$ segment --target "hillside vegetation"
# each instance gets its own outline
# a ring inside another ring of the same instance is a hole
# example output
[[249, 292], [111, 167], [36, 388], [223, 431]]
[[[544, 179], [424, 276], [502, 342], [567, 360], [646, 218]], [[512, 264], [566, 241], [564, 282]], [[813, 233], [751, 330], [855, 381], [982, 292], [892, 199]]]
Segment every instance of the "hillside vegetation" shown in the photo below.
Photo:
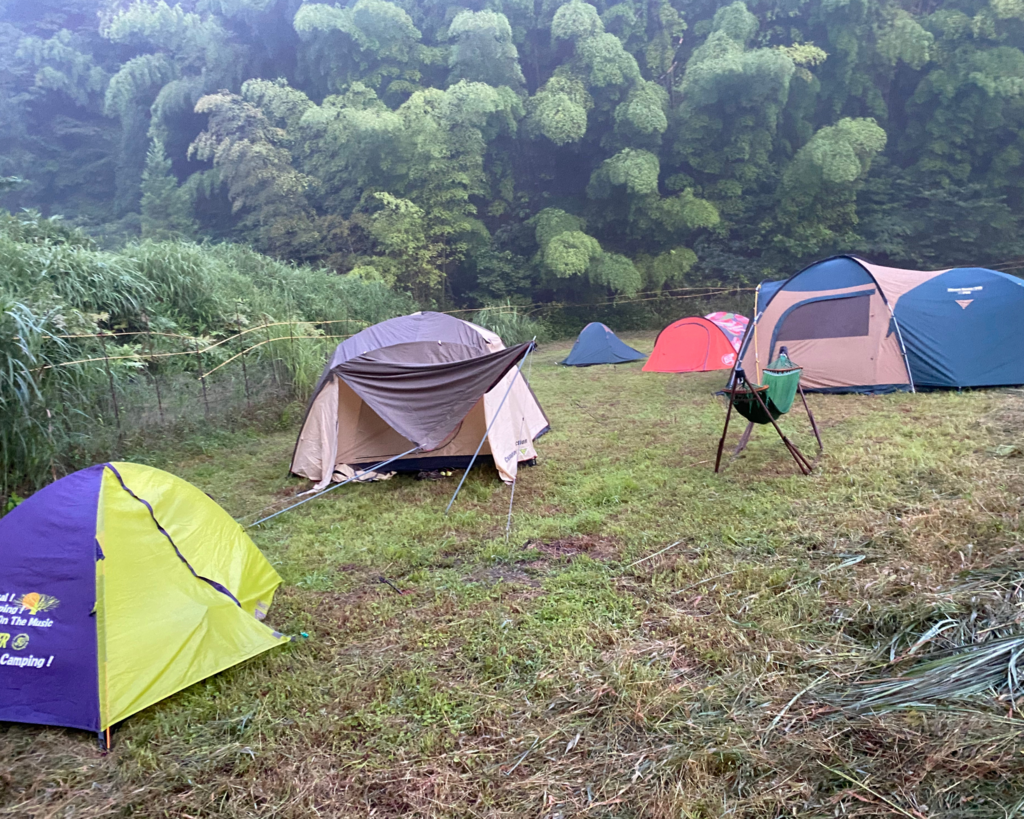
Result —
[[63, 214], [110, 243], [133, 237], [232, 238], [275, 256], [386, 282], [426, 303], [472, 306], [499, 301], [576, 300], [716, 282], [750, 283], [836, 251], [857, 251], [884, 262], [941, 268], [959, 264], [1005, 267], [1024, 253], [1024, 6], [1017, 0], [812, 0], [709, 3], [698, 0], [642, 0], [467, 4], [458, 2], [363, 0], [341, 5], [283, 0], [135, 0], [2, 0], [0, 15], [0, 176], [11, 177], [3, 203]]

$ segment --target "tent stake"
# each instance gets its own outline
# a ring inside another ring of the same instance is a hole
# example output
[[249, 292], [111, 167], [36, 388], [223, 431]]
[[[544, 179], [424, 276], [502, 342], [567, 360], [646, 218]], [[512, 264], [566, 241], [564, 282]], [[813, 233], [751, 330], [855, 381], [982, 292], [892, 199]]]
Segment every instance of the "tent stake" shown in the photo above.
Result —
[[[343, 481], [333, 485], [312, 496], [307, 498], [257, 521], [247, 527], [248, 528], [254, 527], [319, 497], [360, 477], [360, 473], [358, 473]], [[360, 470], [364, 476], [367, 472], [373, 472], [395, 461], [420, 449], [421, 447], [417, 446], [409, 450], [377, 464], [367, 470]]]
[[732, 458], [735, 459], [740, 454], [741, 454], [748, 444], [755, 425], [751, 422], [749, 422], [747, 427], [740, 439], [739, 443], [733, 453]]
[[445, 511], [445, 515], [447, 516], [461, 489], [488, 435], [516, 380], [521, 373], [522, 367], [526, 360], [534, 348], [536, 339], [536, 335], [531, 342], [531, 345], [524, 357], [517, 366], [516, 372], [511, 381], [500, 403], [497, 408], [493, 417], [478, 445]]

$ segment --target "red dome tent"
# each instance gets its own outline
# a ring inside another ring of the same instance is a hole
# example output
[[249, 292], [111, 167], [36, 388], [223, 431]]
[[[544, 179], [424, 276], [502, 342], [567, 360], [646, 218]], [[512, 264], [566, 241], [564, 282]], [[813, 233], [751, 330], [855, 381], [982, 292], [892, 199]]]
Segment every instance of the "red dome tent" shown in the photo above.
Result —
[[659, 332], [654, 349], [642, 370], [648, 372], [699, 372], [732, 368], [748, 322], [747, 318], [733, 313], [717, 312], [703, 317], [688, 317], [674, 322]]

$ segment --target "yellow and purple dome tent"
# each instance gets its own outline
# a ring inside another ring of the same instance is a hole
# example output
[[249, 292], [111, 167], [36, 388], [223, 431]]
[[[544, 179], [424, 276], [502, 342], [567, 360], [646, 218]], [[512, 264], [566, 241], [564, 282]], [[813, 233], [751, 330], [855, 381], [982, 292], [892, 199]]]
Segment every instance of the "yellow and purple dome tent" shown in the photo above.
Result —
[[0, 720], [69, 727], [99, 732], [205, 678], [288, 641], [261, 622], [282, 579], [241, 528], [217, 503], [188, 482], [160, 470], [131, 463], [104, 463], [66, 476], [28, 498], [0, 521]]

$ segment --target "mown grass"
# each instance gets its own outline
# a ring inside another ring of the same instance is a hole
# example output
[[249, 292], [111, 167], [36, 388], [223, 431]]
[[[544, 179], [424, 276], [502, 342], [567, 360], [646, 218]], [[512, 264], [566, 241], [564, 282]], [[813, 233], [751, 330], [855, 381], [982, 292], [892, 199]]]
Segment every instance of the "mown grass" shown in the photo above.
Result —
[[[928, 648], [917, 643], [939, 619], [951, 617], [982, 640], [979, 618], [1004, 635], [1021, 615], [1020, 589], [979, 580], [965, 593], [963, 577], [1005, 577], [1004, 567], [1020, 567], [1024, 458], [1008, 457], [1024, 439], [1024, 394], [1010, 391], [869, 397], [811, 396], [828, 450], [814, 475], [802, 478], [771, 430], [758, 429], [747, 452], [718, 477], [711, 472], [724, 407], [713, 395], [723, 376], [642, 374], [638, 364], [577, 370], [557, 367], [569, 344], [542, 347], [527, 369], [553, 428], [539, 443], [540, 466], [520, 473], [511, 536], [505, 539], [509, 494], [490, 467], [473, 471], [449, 518], [443, 513], [456, 481], [418, 482], [408, 478], [344, 487], [255, 531], [254, 538], [285, 579], [270, 618], [279, 630], [310, 637], [198, 685], [130, 719], [116, 731], [114, 752], [102, 757], [86, 734], [27, 726], [0, 726], [0, 816], [658, 817], [799, 816], [1005, 817], [1024, 810], [1024, 740], [1013, 695], [993, 693], [878, 713], [844, 710], [834, 705], [853, 682], [894, 673]], [[136, 454], [195, 482], [240, 518], [305, 488], [285, 474], [298, 419], [291, 414], [277, 431], [211, 434]], [[814, 443], [802, 411], [794, 410], [783, 427], [809, 453]], [[649, 350], [651, 335], [629, 339]], [[939, 648], [949, 630], [927, 639]]]

